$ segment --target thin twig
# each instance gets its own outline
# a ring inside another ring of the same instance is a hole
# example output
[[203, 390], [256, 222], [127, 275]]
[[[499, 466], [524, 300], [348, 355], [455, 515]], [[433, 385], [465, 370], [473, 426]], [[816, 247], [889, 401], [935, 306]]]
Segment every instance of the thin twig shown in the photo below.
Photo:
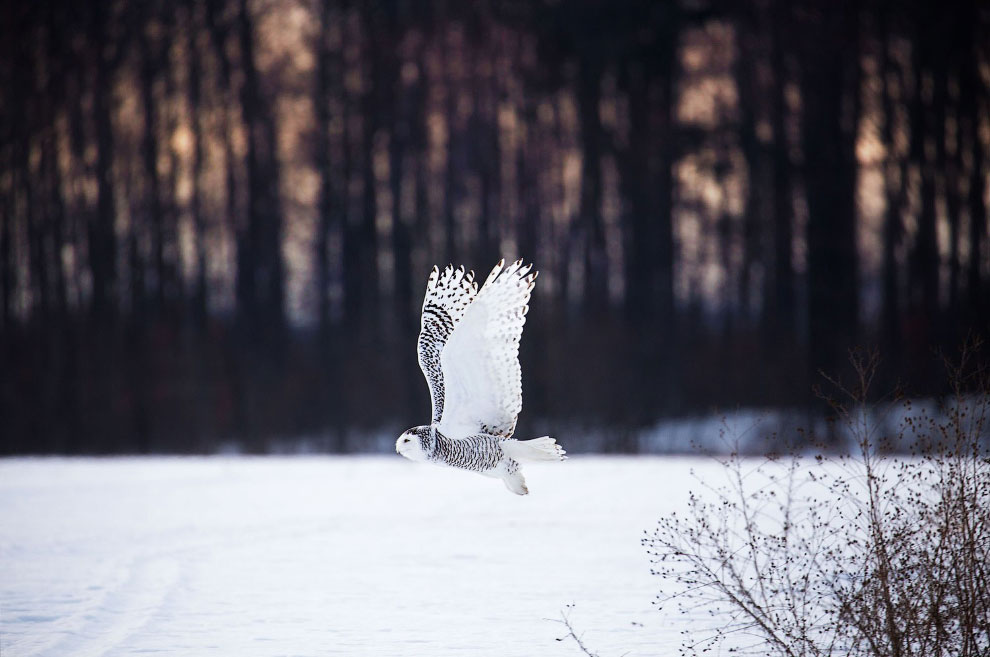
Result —
[[[599, 655], [591, 651], [586, 647], [581, 638], [576, 632], [570, 620], [568, 611], [565, 610], [561, 612], [561, 619], [546, 619], [551, 621], [563, 624], [569, 633], [557, 641], [561, 641], [568, 637], [572, 638], [577, 644], [580, 650], [589, 657], [599, 657]], [[568, 604], [568, 609], [572, 606]]]

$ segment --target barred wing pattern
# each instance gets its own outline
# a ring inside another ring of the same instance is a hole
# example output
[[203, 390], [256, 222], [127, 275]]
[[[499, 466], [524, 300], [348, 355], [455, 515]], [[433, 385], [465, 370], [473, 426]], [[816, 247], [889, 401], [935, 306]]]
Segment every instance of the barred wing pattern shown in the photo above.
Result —
[[466, 273], [463, 267], [457, 269], [450, 266], [441, 271], [434, 266], [429, 278], [422, 311], [421, 330], [418, 341], [418, 360], [430, 389], [432, 405], [432, 423], [439, 423], [445, 407], [444, 377], [441, 365], [441, 354], [454, 329], [477, 294], [478, 290], [473, 271]]
[[[462, 438], [473, 434], [484, 433], [507, 438], [512, 435], [522, 404], [521, 370], [518, 358], [518, 349], [530, 297], [537, 272], [530, 273], [532, 265], [524, 265], [521, 259], [507, 266], [500, 260], [450, 333], [440, 354], [444, 402], [438, 427], [443, 434], [452, 438]], [[434, 416], [438, 407], [434, 403]]]

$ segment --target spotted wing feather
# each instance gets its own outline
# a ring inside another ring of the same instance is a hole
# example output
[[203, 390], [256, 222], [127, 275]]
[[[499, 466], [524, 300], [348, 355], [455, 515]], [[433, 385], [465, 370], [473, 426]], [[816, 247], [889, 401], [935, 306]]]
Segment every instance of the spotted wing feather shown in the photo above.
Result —
[[521, 370], [518, 358], [518, 349], [532, 288], [537, 274], [520, 260], [506, 266], [501, 261], [492, 271], [485, 283], [456, 325], [440, 355], [440, 361], [443, 374], [445, 401], [439, 427], [445, 435], [455, 438], [481, 433], [507, 437], [512, 435], [522, 404]]
[[421, 318], [421, 330], [418, 341], [418, 360], [430, 389], [432, 405], [432, 423], [439, 422], [445, 406], [444, 378], [441, 366], [441, 354], [451, 334], [476, 295], [478, 290], [473, 271], [466, 273], [463, 267], [458, 269], [448, 266], [442, 272], [434, 266], [429, 278]]

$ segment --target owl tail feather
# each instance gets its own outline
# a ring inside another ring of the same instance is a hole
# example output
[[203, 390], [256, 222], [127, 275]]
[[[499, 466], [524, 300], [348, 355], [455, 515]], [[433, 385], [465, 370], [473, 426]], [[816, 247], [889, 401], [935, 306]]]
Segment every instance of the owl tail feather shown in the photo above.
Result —
[[501, 446], [508, 456], [520, 462], [553, 461], [561, 461], [566, 459], [566, 451], [549, 436], [524, 441], [510, 440], [504, 441]]

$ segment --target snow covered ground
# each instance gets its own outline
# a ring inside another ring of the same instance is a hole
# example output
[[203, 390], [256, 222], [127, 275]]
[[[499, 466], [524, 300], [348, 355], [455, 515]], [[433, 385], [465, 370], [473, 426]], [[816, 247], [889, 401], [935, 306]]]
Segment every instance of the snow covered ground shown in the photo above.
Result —
[[570, 617], [587, 645], [603, 657], [676, 655], [682, 626], [650, 608], [659, 586], [640, 542], [643, 532], [686, 501], [692, 467], [717, 477], [718, 466], [709, 460], [651, 457], [631, 458], [575, 457], [562, 464], [527, 466], [530, 496], [512, 496], [497, 479], [407, 462], [397, 457], [242, 457], [115, 459], [17, 459], [0, 461], [0, 655], [124, 655], [154, 653], [181, 655], [425, 655], [572, 656], [581, 654], [556, 619], [567, 604], [575, 604]]

